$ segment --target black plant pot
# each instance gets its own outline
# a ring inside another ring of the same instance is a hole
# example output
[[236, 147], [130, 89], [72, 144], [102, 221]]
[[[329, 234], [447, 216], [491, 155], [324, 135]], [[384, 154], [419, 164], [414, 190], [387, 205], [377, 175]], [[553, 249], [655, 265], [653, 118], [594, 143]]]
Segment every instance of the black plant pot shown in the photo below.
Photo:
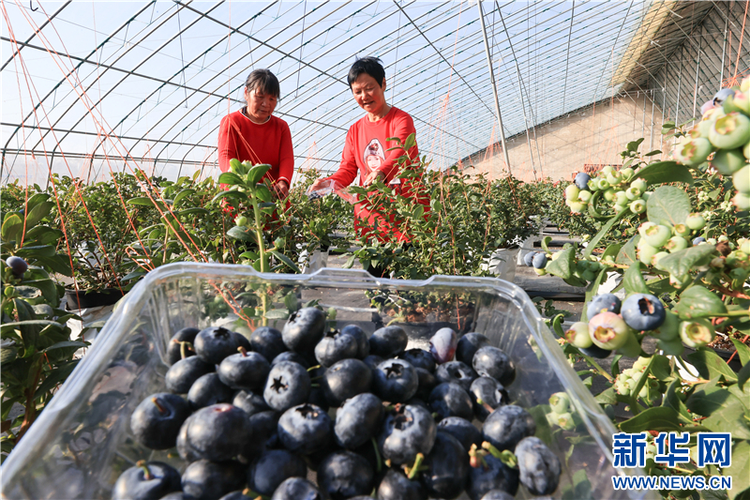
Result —
[[125, 292], [117, 288], [108, 288], [99, 291], [71, 290], [66, 290], [65, 294], [66, 298], [66, 308], [69, 310], [89, 308], [111, 305], [115, 303], [124, 296]]

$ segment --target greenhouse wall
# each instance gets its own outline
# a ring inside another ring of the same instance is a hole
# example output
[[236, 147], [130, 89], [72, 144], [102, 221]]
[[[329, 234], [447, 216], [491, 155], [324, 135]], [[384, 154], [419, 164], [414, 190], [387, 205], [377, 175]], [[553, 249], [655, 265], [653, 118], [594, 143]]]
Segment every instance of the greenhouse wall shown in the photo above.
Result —
[[[622, 95], [580, 109], [535, 128], [530, 134], [530, 148], [525, 132], [507, 139], [512, 174], [525, 181], [545, 178], [570, 180], [577, 172], [587, 170], [592, 171], [618, 160], [618, 153], [624, 149], [628, 143], [643, 136], [642, 153], [667, 147], [662, 142], [661, 128], [664, 119], [661, 108], [652, 99], [653, 92], [636, 92], [628, 95]], [[494, 178], [504, 175], [507, 169], [499, 144], [470, 157], [466, 164], [472, 164], [476, 172], [485, 172]]]

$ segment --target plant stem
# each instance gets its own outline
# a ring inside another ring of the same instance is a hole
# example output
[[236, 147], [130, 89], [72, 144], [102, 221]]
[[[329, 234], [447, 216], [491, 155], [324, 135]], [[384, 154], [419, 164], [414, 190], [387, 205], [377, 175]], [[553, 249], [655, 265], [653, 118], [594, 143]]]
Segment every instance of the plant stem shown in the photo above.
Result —
[[591, 366], [595, 367], [596, 371], [603, 376], [610, 382], [613, 382], [614, 380], [611, 375], [604, 370], [596, 363], [594, 359], [587, 355], [581, 352], [580, 354]]

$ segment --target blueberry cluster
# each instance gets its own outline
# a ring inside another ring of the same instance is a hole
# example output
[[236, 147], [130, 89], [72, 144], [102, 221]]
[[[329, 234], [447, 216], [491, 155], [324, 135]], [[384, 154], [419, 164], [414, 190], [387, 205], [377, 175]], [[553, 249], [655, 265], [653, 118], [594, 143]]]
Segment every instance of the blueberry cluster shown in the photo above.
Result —
[[[548, 254], [542, 251], [531, 251], [524, 255], [523, 260], [524, 264], [528, 267], [533, 267], [537, 275], [542, 276], [547, 274], [546, 265], [551, 261], [555, 261], [560, 256], [560, 252], [556, 252]], [[573, 276], [582, 280], [589, 281], [595, 281], [597, 273], [604, 267], [598, 261], [591, 259], [580, 259], [575, 262], [575, 267], [573, 270]]]
[[[465, 491], [472, 500], [508, 499], [513, 497], [522, 483], [532, 495], [550, 495], [558, 488], [561, 462], [535, 434], [536, 422], [526, 410], [510, 402], [506, 386], [513, 382], [516, 372], [513, 361], [482, 334], [468, 333], [459, 338], [451, 328], [440, 329], [431, 339], [429, 349], [407, 349], [408, 337], [403, 328], [388, 325], [369, 336], [355, 324], [327, 331], [325, 313], [317, 308], [303, 308], [293, 314], [281, 332], [265, 326], [255, 329], [250, 338], [221, 327], [182, 329], [173, 336], [165, 356], [171, 365], [165, 377], [166, 391], [145, 397], [132, 414], [130, 425], [135, 441], [153, 450], [175, 449], [186, 465], [182, 473], [166, 463], [142, 461], [120, 475], [112, 492], [115, 499], [149, 499], [296, 500], [371, 498], [386, 500], [454, 499]], [[315, 483], [307, 479], [315, 472]]]
[[703, 114], [701, 120], [682, 137], [675, 146], [674, 155], [675, 160], [686, 165], [696, 167], [707, 161], [720, 173], [725, 176], [731, 176], [736, 192], [732, 201], [739, 210], [750, 209], [750, 144], [750, 77], [746, 77], [737, 88], [721, 89], [712, 100], [704, 104], [701, 110]]
[[627, 167], [617, 171], [611, 166], [607, 165], [600, 170], [597, 177], [591, 178], [587, 173], [581, 172], [576, 175], [574, 182], [565, 188], [565, 203], [573, 213], [580, 213], [599, 196], [603, 197], [605, 201], [611, 203], [613, 210], [618, 213], [629, 207], [633, 213], [640, 214], [646, 210], [646, 202], [650, 194], [646, 189], [648, 185], [646, 181], [637, 177], [638, 171], [633, 168]]
[[[660, 382], [654, 377], [650, 375], [644, 375], [646, 369], [649, 363], [649, 358], [638, 357], [631, 368], [623, 370], [616, 378], [614, 386], [616, 391], [620, 394], [626, 396], [636, 396], [648, 401], [652, 404], [656, 403], [663, 393]], [[635, 394], [635, 390], [644, 376], [648, 377], [642, 385], [637, 394]]]
[[623, 302], [614, 294], [606, 293], [595, 296], [587, 306], [588, 322], [575, 322], [565, 333], [566, 340], [576, 346], [585, 354], [599, 358], [606, 358], [613, 349], [629, 357], [637, 357], [640, 352], [640, 345], [635, 332], [645, 332], [656, 338], [658, 347], [667, 354], [678, 355], [684, 351], [683, 342], [690, 347], [698, 347], [708, 345], [715, 338], [715, 329], [709, 320], [697, 319], [683, 321], [672, 311], [667, 310], [659, 298], [651, 294], [637, 293], [630, 294]]

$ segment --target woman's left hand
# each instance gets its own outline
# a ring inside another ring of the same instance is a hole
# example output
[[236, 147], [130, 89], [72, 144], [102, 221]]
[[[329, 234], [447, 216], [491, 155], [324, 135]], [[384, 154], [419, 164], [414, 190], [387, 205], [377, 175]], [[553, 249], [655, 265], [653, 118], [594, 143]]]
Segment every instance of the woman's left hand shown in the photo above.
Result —
[[288, 196], [289, 186], [286, 180], [283, 179], [276, 182], [273, 187], [276, 194], [279, 199], [284, 199]]

